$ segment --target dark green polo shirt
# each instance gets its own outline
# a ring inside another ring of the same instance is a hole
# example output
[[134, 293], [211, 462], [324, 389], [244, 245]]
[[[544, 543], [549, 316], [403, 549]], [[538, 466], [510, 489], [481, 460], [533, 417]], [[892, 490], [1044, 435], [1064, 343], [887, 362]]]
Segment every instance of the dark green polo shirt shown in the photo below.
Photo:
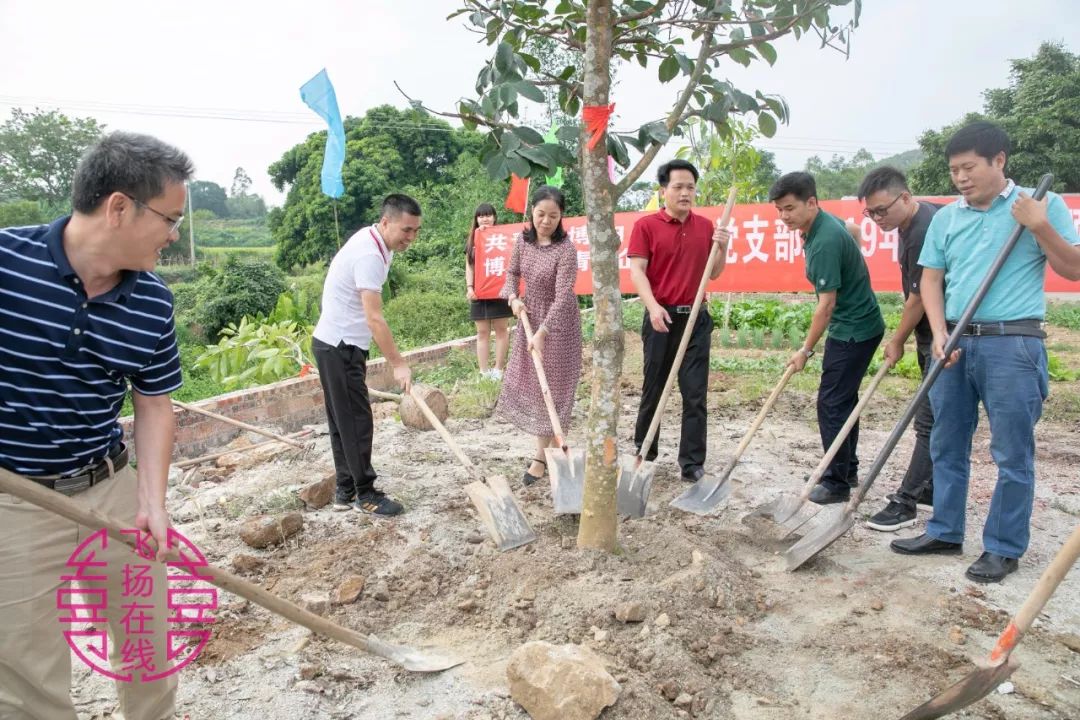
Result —
[[836, 340], [861, 342], [883, 334], [885, 326], [876, 298], [872, 290], [868, 269], [858, 244], [848, 232], [840, 219], [822, 210], [818, 213], [805, 239], [805, 254], [806, 276], [817, 293], [836, 290], [837, 300], [828, 329], [829, 337]]

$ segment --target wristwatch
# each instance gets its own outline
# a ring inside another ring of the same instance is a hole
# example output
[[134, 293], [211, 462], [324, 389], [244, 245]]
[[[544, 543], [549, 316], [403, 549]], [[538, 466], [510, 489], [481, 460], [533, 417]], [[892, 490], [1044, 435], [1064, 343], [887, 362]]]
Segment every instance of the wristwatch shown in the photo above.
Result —
[[800, 348], [800, 352], [808, 359], [809, 359], [815, 354], [815, 350], [813, 349]]

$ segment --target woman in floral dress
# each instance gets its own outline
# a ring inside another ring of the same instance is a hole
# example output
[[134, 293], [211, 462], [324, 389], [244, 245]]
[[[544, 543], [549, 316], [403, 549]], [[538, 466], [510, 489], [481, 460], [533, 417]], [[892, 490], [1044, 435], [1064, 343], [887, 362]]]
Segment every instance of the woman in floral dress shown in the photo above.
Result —
[[[524, 307], [534, 332], [533, 345], [527, 343], [522, 322], [514, 330], [512, 347], [496, 409], [498, 415], [536, 438], [536, 451], [522, 481], [528, 485], [542, 478], [545, 471], [544, 448], [556, 446], [554, 434], [530, 352], [533, 347], [540, 351], [546, 376], [563, 431], [569, 428], [581, 367], [582, 346], [580, 314], [574, 289], [577, 272], [577, 254], [561, 223], [566, 201], [561, 191], [554, 187], [542, 186], [531, 197], [532, 223], [526, 226], [521, 238], [515, 245], [501, 296], [507, 299], [516, 317]], [[520, 280], [524, 280], [524, 292], [519, 295]]]

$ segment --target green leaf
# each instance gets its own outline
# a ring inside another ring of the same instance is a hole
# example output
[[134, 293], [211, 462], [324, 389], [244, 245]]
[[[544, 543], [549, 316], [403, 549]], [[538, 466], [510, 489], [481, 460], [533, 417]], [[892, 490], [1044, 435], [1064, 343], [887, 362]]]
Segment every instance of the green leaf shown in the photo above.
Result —
[[650, 140], [662, 145], [667, 142], [670, 137], [670, 133], [663, 121], [654, 121], [642, 126], [641, 131], [642, 129]]
[[753, 59], [753, 55], [749, 51], [744, 48], [732, 48], [728, 54], [731, 59], [744, 66], [749, 66]]
[[606, 147], [608, 154], [612, 156], [617, 164], [624, 168], [629, 166], [629, 156], [625, 144], [621, 138], [609, 132], [606, 136]]
[[552, 170], [554, 166], [550, 155], [541, 147], [531, 147], [523, 146], [517, 150], [517, 155], [523, 157], [534, 164], [542, 167], [545, 172]]
[[560, 126], [556, 132], [556, 136], [560, 143], [572, 144], [578, 141], [580, 136], [581, 128], [578, 124], [574, 124]]
[[512, 132], [503, 132], [499, 137], [503, 153], [508, 154], [516, 150], [522, 146], [522, 140], [518, 135]]
[[541, 63], [539, 59], [531, 55], [523, 53], [519, 53], [518, 56], [529, 68], [535, 72], [540, 72], [541, 68]]
[[770, 66], [774, 65], [777, 59], [777, 53], [774, 47], [769, 42], [762, 42], [755, 45], [755, 48], [762, 57], [768, 62]]
[[660, 63], [658, 74], [660, 82], [665, 83], [673, 79], [679, 73], [679, 64], [677, 58], [673, 55], [669, 55]]
[[526, 126], [519, 126], [512, 129], [511, 132], [518, 137], [521, 141], [530, 145], [541, 145], [545, 142], [543, 136], [535, 130]]
[[514, 61], [514, 49], [509, 43], [503, 42], [498, 45], [495, 57], [495, 67], [498, 72], [503, 73], [507, 72], [513, 69]]
[[495, 154], [485, 162], [485, 167], [490, 177], [495, 180], [504, 180], [509, 177], [511, 172], [505, 157], [500, 154]]
[[764, 136], [770, 138], [775, 135], [777, 128], [776, 122], [771, 114], [763, 112], [758, 115], [758, 126]]
[[523, 178], [528, 177], [531, 173], [531, 167], [528, 161], [516, 154], [506, 156], [506, 163], [511, 173]]
[[512, 85], [519, 95], [535, 102], [541, 103], [546, 100], [544, 93], [538, 86], [526, 81], [518, 81]]

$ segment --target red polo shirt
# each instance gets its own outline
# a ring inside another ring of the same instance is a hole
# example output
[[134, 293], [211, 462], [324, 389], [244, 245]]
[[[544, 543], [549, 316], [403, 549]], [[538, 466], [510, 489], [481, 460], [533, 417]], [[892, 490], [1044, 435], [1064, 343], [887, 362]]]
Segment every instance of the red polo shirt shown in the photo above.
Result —
[[664, 208], [655, 213], [641, 218], [634, 223], [627, 252], [630, 257], [642, 257], [648, 259], [646, 274], [657, 302], [663, 305], [689, 305], [693, 303], [710, 253], [714, 227], [710, 220], [691, 211], [684, 222], [680, 222], [669, 215]]

